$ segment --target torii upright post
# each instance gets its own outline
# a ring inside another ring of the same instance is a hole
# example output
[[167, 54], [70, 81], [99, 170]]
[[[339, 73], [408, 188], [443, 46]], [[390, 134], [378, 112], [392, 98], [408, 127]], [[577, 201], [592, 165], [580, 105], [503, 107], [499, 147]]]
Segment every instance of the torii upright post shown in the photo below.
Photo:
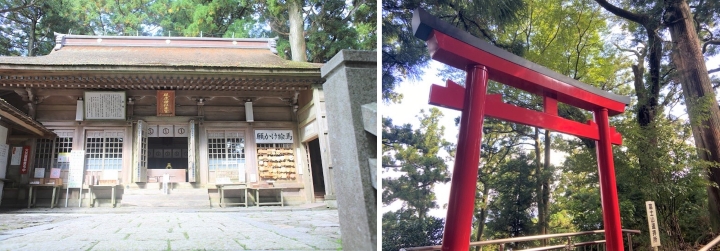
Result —
[[[465, 88], [449, 80], [445, 87], [435, 85], [431, 87], [429, 103], [448, 108], [462, 111], [456, 158], [451, 184], [451, 188], [442, 246], [442, 250], [468, 250], [475, 197], [482, 136], [483, 117], [487, 116], [591, 139], [596, 140], [604, 229], [608, 250], [623, 250], [623, 243], [611, 144], [621, 145], [621, 136], [609, 124], [609, 116], [620, 114], [629, 102], [630, 98], [606, 92], [533, 63], [494, 46], [430, 15], [421, 8], [414, 11], [413, 26], [415, 36], [426, 41], [432, 58], [453, 67], [466, 70], [467, 79]], [[487, 80], [493, 80], [497, 82], [543, 96], [545, 111], [539, 112], [503, 103], [500, 94], [486, 95]], [[559, 117], [556, 110], [559, 102], [594, 112], [595, 122], [590, 121], [585, 124]]]

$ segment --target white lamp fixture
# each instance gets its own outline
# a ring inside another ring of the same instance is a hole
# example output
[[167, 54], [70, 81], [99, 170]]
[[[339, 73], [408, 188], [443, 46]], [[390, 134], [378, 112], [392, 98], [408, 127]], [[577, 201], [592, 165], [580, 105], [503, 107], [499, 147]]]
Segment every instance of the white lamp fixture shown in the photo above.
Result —
[[245, 101], [245, 105], [246, 121], [249, 122], [253, 122], [254, 120], [253, 113], [253, 109], [252, 102], [250, 101], [246, 102]]
[[84, 113], [83, 115], [84, 107], [84, 102], [81, 97], [77, 100], [76, 113], [76, 121], [83, 121], [84, 119]]

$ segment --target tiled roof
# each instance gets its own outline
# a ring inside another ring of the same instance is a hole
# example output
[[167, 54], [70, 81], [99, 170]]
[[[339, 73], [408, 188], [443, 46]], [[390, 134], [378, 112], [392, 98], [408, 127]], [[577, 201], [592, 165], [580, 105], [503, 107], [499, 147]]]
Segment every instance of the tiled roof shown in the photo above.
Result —
[[320, 76], [322, 64], [285, 60], [274, 54], [275, 48], [275, 39], [192, 38], [170, 37], [147, 37], [91, 36], [57, 34], [56, 47], [49, 55], [34, 57], [0, 57], [0, 87], [44, 88], [167, 89], [202, 90], [266, 90], [285, 91], [306, 90], [313, 84], [321, 84], [325, 81]]
[[0, 64], [31, 65], [64, 66], [171, 66], [217, 67], [261, 68], [268, 69], [276, 68], [287, 69], [319, 69], [323, 64], [290, 61], [281, 58], [273, 53], [274, 49], [274, 39], [241, 39], [219, 38], [190, 38], [168, 37], [123, 37], [85, 36], [57, 34], [56, 48], [49, 55], [34, 57], [0, 57]]

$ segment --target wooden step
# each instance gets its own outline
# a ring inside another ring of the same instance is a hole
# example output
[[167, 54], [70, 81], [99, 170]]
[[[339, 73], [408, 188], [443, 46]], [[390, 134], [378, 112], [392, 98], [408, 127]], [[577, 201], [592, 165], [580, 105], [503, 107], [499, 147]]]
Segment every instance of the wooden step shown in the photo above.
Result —
[[210, 208], [210, 197], [208, 193], [208, 189], [203, 187], [196, 187], [196, 185], [191, 183], [169, 183], [168, 194], [163, 193], [162, 187], [162, 183], [135, 183], [127, 186], [122, 196], [120, 207], [160, 207], [183, 208]]

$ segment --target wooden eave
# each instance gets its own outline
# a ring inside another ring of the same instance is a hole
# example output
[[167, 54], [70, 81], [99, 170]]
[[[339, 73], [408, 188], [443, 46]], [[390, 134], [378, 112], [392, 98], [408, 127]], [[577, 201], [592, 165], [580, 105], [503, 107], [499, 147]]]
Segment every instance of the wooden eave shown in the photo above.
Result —
[[31, 88], [118, 89], [122, 90], [143, 89], [151, 90], [160, 89], [189, 90], [238, 90], [293, 91], [310, 89], [313, 84], [322, 84], [321, 71], [322, 64], [289, 61], [275, 55], [275, 39], [194, 38], [164, 37], [91, 36], [56, 34], [56, 47], [50, 54], [36, 57], [0, 57], [0, 88]]
[[9, 123], [12, 127], [29, 133], [36, 137], [45, 138], [53, 138], [57, 135], [52, 131], [46, 128], [39, 122], [33, 119], [21, 111], [11, 105], [4, 100], [0, 99], [0, 118], [5, 121]]
[[9, 88], [44, 88], [48, 89], [59, 88], [88, 89], [128, 89], [150, 90], [159, 89], [190, 90], [232, 90], [293, 91], [310, 89], [313, 84], [321, 84], [325, 81], [320, 77], [320, 68], [261, 68], [208, 66], [204, 67], [192, 66], [150, 66], [144, 65], [136, 66], [98, 65], [48, 65], [26, 64], [0, 64], [0, 87]]

